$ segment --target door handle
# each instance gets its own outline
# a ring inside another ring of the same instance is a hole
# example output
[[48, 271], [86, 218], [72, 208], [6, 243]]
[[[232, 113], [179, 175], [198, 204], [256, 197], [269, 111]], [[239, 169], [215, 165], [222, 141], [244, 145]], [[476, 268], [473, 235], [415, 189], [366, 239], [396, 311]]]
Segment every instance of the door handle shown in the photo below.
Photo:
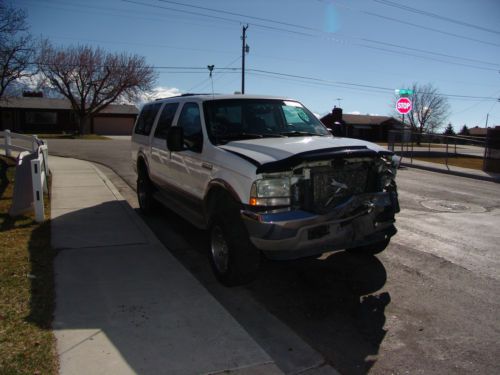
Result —
[[203, 162], [201, 166], [202, 166], [202, 168], [206, 169], [211, 171], [213, 169], [213, 165], [209, 163]]

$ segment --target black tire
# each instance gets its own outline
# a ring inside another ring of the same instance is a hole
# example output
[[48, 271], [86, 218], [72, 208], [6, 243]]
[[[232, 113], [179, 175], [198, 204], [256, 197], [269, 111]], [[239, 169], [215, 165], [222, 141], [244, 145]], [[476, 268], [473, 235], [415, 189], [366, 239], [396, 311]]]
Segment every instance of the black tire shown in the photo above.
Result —
[[367, 245], [360, 246], [351, 248], [347, 248], [346, 251], [352, 254], [361, 255], [374, 255], [380, 253], [386, 249], [390, 242], [390, 238], [387, 238], [387, 239]]
[[138, 169], [137, 187], [136, 188], [138, 201], [141, 212], [146, 215], [150, 215], [155, 212], [158, 206], [158, 202], [154, 199], [153, 195], [155, 190], [154, 186], [149, 177], [146, 169], [143, 167]]
[[245, 284], [254, 280], [257, 276], [260, 266], [260, 251], [250, 242], [246, 229], [239, 216], [239, 211], [237, 205], [234, 201], [224, 202], [219, 205], [224, 209], [218, 211], [213, 215], [210, 228], [209, 259], [214, 273], [219, 282], [226, 286], [233, 286]]

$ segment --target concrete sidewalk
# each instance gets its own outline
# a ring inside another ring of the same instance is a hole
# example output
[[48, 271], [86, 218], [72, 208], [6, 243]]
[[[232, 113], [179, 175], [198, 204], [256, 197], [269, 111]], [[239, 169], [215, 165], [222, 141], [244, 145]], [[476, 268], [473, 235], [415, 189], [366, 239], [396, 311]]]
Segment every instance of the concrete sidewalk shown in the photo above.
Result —
[[57, 343], [61, 374], [216, 374], [221, 372], [240, 374], [282, 374], [272, 359], [190, 273], [166, 250], [103, 174], [90, 163], [73, 159], [51, 157], [50, 164], [53, 175], [51, 222], [53, 246], [59, 251], [55, 261], [56, 287], [56, 308], [53, 326]]
[[455, 166], [436, 163], [423, 161], [414, 159], [412, 160], [408, 157], [403, 157], [401, 165], [404, 167], [416, 168], [425, 170], [435, 172], [464, 177], [487, 181], [500, 183], [500, 173], [486, 172], [479, 170], [459, 167]]

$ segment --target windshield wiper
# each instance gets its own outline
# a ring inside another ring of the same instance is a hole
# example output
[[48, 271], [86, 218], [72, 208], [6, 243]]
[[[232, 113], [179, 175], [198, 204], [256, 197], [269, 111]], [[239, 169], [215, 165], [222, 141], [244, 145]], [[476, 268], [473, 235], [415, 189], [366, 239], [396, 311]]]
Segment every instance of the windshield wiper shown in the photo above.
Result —
[[231, 141], [236, 140], [254, 139], [269, 138], [275, 138], [277, 137], [282, 138], [286, 137], [284, 135], [271, 133], [264, 134], [260, 133], [251, 133], [243, 132], [241, 133], [236, 133], [230, 134], [220, 135], [216, 138], [220, 141], [221, 144], [225, 144]]
[[227, 134], [218, 136], [218, 139], [231, 140], [245, 139], [264, 138], [270, 138], [279, 137], [283, 139], [284, 135], [276, 133], [249, 133], [243, 132], [241, 133]]
[[289, 132], [282, 132], [279, 134], [286, 136], [324, 136], [321, 134], [311, 132], [301, 131], [291, 131]]

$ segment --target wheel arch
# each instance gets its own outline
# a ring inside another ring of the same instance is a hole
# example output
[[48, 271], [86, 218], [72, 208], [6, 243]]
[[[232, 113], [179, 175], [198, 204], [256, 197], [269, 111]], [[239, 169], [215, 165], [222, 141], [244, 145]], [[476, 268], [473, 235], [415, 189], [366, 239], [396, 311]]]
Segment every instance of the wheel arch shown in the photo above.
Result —
[[228, 198], [232, 199], [236, 203], [241, 204], [242, 202], [239, 196], [235, 190], [225, 181], [220, 179], [215, 179], [210, 182], [207, 189], [207, 193], [205, 195], [204, 204], [205, 212], [207, 220], [207, 226], [211, 226], [210, 225], [211, 218], [217, 207], [217, 202], [224, 198]]
[[139, 175], [139, 171], [143, 169], [149, 174], [149, 166], [147, 160], [147, 159], [143, 153], [139, 153], [138, 155], [136, 164], [137, 172]]

